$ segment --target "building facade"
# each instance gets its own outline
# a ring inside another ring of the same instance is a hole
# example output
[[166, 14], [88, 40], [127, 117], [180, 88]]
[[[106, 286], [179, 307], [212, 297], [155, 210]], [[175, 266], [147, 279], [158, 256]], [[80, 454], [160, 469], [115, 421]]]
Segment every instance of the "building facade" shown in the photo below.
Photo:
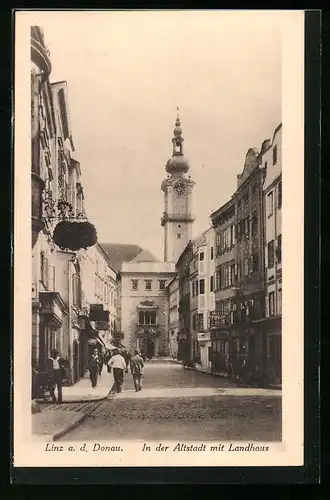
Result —
[[216, 373], [228, 373], [230, 366], [230, 357], [236, 358], [237, 350], [238, 332], [233, 328], [237, 303], [236, 299], [238, 282], [238, 266], [236, 253], [237, 249], [236, 232], [236, 201], [234, 196], [227, 203], [211, 214], [211, 218], [215, 231], [215, 310], [210, 312], [210, 326], [212, 341], [212, 370]]
[[212, 357], [211, 352], [211, 337], [209, 317], [211, 311], [214, 311], [215, 306], [214, 287], [215, 289], [214, 280], [215, 271], [214, 260], [214, 228], [210, 227], [197, 241], [197, 268], [198, 274], [196, 280], [192, 282], [191, 287], [192, 300], [197, 299], [197, 310], [194, 317], [194, 327], [197, 332], [195, 343], [196, 354], [195, 358], [205, 370], [210, 370]]
[[264, 170], [262, 166], [262, 156], [269, 146], [269, 140], [263, 142], [260, 154], [255, 148], [250, 148], [246, 155], [243, 172], [237, 176], [237, 189], [229, 202], [212, 214], [211, 218], [216, 232], [216, 281], [215, 312], [210, 315], [213, 342], [213, 370], [217, 372], [235, 371], [238, 366], [249, 364], [252, 371], [261, 365], [264, 350], [263, 339], [259, 331], [258, 323], [265, 315], [265, 285], [264, 262], [265, 231], [264, 222], [264, 201], [263, 190]]
[[179, 323], [178, 346], [178, 360], [185, 361], [192, 361], [194, 358], [194, 341], [192, 329], [192, 324], [191, 320], [192, 316], [191, 293], [191, 282], [195, 272], [191, 265], [195, 252], [194, 246], [192, 241], [190, 241], [178, 259], [176, 266], [176, 271], [179, 283]]
[[266, 289], [265, 298], [265, 321], [260, 322], [260, 335], [263, 339], [265, 368], [269, 379], [275, 384], [281, 384], [282, 375], [282, 124], [275, 129], [271, 144], [262, 156], [262, 165], [265, 173], [263, 188], [265, 210], [264, 215], [265, 239], [265, 285]]
[[172, 139], [173, 147], [173, 152], [172, 157], [168, 160], [165, 168], [168, 173], [167, 179], [162, 182], [161, 188], [164, 193], [164, 211], [161, 220], [161, 224], [164, 228], [164, 261], [176, 263], [178, 259], [188, 243], [192, 238], [192, 225], [194, 221], [194, 217], [192, 214], [192, 192], [194, 183], [187, 174], [189, 170], [189, 163], [184, 155], [183, 148], [184, 139], [182, 135], [181, 122], [178, 114], [175, 125], [174, 136]]
[[175, 267], [173, 263], [139, 261], [137, 257], [131, 262], [123, 262], [120, 273], [121, 314], [120, 323], [120, 328], [123, 335], [123, 343], [132, 353], [137, 348], [148, 355], [148, 357], [169, 355], [169, 300], [167, 292], [167, 285], [175, 277]]
[[167, 291], [169, 299], [169, 333], [168, 337], [169, 351], [169, 355], [173, 358], [178, 358], [178, 348], [179, 322], [179, 280], [177, 274], [169, 283], [167, 286]]
[[81, 271], [80, 297], [82, 314], [77, 319], [79, 327], [76, 339], [76, 356], [79, 361], [78, 373], [81, 378], [85, 373], [88, 359], [93, 349], [97, 348], [102, 351], [111, 345], [113, 333], [115, 329], [116, 315], [117, 273], [112, 268], [108, 257], [101, 245], [97, 244], [86, 250], [80, 250], [77, 255]]
[[[31, 27], [31, 102], [32, 178], [32, 351], [32, 370], [44, 372], [46, 361], [52, 348], [57, 348], [67, 362], [69, 383], [73, 382], [72, 318], [73, 290], [71, 286], [71, 276], [79, 273], [74, 252], [60, 250], [54, 243], [53, 233], [60, 216], [59, 203], [65, 200], [70, 202], [77, 188], [73, 181], [73, 172], [79, 171], [79, 165], [73, 157], [74, 152], [66, 96], [61, 103], [61, 115], [59, 111], [60, 105], [54, 86], [49, 80], [51, 66], [42, 31], [39, 27]], [[62, 124], [66, 120], [66, 128]], [[76, 205], [72, 210], [76, 212]]]
[[31, 358], [33, 377], [33, 385], [39, 373], [43, 373], [51, 349], [57, 348], [67, 364], [67, 378], [66, 383], [71, 384], [78, 380], [82, 373], [78, 346], [81, 332], [88, 329], [88, 315], [82, 305], [82, 272], [77, 250], [69, 250], [70, 246], [63, 243], [59, 247], [59, 241], [54, 237], [63, 219], [68, 224], [81, 220], [88, 225], [84, 207], [84, 194], [82, 185], [80, 164], [75, 158], [75, 148], [72, 135], [68, 104], [68, 89], [65, 81], [50, 84], [51, 65], [42, 30], [38, 27], [31, 27], [31, 121], [32, 233], [32, 339]]

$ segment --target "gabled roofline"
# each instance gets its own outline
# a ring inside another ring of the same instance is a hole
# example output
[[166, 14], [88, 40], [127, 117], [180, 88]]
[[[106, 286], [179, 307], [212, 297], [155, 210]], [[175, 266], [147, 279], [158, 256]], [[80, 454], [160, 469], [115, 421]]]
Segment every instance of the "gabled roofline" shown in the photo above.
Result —
[[118, 272], [113, 269], [113, 268], [110, 264], [110, 259], [108, 255], [102, 246], [98, 241], [96, 244], [96, 245], [98, 249], [100, 249], [101, 252], [105, 258], [109, 267], [114, 273], [117, 277]]

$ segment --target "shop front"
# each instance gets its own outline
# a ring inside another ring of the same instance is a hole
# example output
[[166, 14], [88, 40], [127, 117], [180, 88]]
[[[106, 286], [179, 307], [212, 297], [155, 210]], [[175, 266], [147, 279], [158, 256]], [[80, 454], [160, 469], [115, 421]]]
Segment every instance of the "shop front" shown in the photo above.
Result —
[[259, 347], [259, 354], [260, 364], [269, 384], [274, 385], [281, 386], [282, 382], [282, 320], [281, 316], [272, 316], [259, 321], [255, 322], [255, 327], [258, 333]]

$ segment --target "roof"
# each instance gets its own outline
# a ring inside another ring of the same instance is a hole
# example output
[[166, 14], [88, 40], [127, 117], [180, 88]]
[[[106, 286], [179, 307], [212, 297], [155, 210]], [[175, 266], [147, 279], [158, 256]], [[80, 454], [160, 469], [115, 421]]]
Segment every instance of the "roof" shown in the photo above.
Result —
[[140, 254], [144, 250], [140, 246], [131, 244], [117, 244], [101, 243], [102, 247], [108, 256], [111, 263], [111, 267], [117, 272], [120, 271], [123, 262], [129, 262]]
[[130, 262], [159, 262], [159, 261], [152, 253], [145, 249], [143, 249], [137, 256], [133, 258]]

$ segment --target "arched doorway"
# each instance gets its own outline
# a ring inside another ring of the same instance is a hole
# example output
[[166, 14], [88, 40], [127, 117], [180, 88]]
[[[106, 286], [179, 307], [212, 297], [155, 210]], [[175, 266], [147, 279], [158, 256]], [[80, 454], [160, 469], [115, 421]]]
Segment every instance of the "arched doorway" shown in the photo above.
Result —
[[143, 338], [142, 342], [141, 343], [141, 348], [142, 352], [144, 352], [149, 359], [153, 358], [155, 353], [155, 346], [154, 341], [150, 338]]

